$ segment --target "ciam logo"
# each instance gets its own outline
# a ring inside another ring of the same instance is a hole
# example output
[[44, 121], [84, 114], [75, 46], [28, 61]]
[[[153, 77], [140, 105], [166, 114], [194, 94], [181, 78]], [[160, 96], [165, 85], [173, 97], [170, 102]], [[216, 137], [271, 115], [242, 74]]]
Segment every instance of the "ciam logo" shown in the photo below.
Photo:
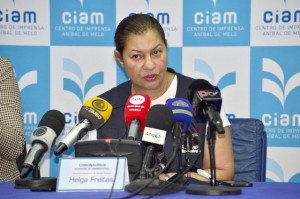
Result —
[[[280, 103], [284, 112], [285, 109], [285, 104], [286, 100], [291, 92], [296, 88], [300, 86], [300, 72], [296, 73], [287, 80], [285, 80], [284, 73], [280, 65], [273, 60], [268, 58], [263, 58], [262, 63], [262, 68], [263, 72], [268, 73], [280, 81], [275, 81], [275, 79], [265, 78], [262, 79], [262, 91], [269, 94], [273, 95]], [[300, 114], [292, 114], [292, 115], [284, 113], [280, 115], [276, 112], [272, 114], [266, 113], [262, 115], [262, 120], [265, 126], [272, 126], [270, 125], [277, 126], [279, 125], [284, 126], [288, 126], [290, 125], [294, 127], [296, 126], [300, 126]]]
[[[103, 84], [104, 80], [104, 74], [103, 72], [99, 72], [95, 73], [85, 80], [83, 72], [81, 68], [76, 62], [72, 60], [67, 58], [63, 58], [63, 70], [72, 74], [77, 78], [72, 79], [67, 77], [63, 77], [63, 89], [72, 93], [80, 100], [80, 101], [82, 105], [88, 92], [94, 87], [100, 84]], [[78, 79], [79, 81], [76, 80]]]
[[[169, 25], [171, 22], [171, 18], [169, 13], [167, 12], [156, 12], [150, 11], [146, 13], [144, 13], [142, 11], [137, 13], [140, 13], [146, 14], [150, 16], [151, 16], [159, 21], [162, 26], [165, 25]], [[149, 9], [150, 4], [150, 0], [145, 0], [148, 7]], [[136, 14], [138, 14], [133, 12], [128, 15], [130, 16]], [[167, 31], [166, 27], [164, 27], [165, 31]]]
[[[152, 12], [146, 12], [148, 13], [144, 13], [142, 14], [146, 14], [154, 18], [158, 21], [159, 21], [162, 26], [165, 25], [169, 25], [171, 23], [170, 14], [166, 12], [160, 12], [156, 13]], [[133, 13], [133, 12], [128, 15], [131, 16], [136, 14], [138, 13]], [[165, 28], [164, 28], [165, 31], [169, 30]], [[142, 13], [141, 11], [140, 13]]]
[[194, 14], [194, 23], [198, 25], [206, 24], [207, 25], [212, 25], [210, 24], [216, 25], [220, 24], [229, 25], [236, 25], [238, 20], [238, 16], [237, 12], [231, 11], [227, 11], [223, 12], [217, 11], [217, 0], [212, 0], [213, 5], [214, 7], [214, 11], [207, 10], [203, 12], [204, 11], [199, 11]]
[[[213, 69], [205, 60], [199, 59], [195, 59], [194, 62], [194, 70], [205, 75], [210, 83], [217, 86], [221, 90], [228, 86], [235, 85], [236, 83], [236, 72], [230, 72], [224, 75], [220, 78], [217, 80], [214, 73]], [[229, 119], [232, 119], [236, 117], [235, 114], [231, 113], [227, 113], [229, 114], [226, 114]]]
[[[75, 25], [79, 24], [80, 25], [84, 25], [88, 24], [95, 25], [103, 25], [104, 23], [104, 14], [101, 12], [89, 12], [85, 11], [79, 12], [76, 10], [72, 11], [68, 11], [62, 12], [62, 18], [61, 16], [62, 22], [63, 24], [68, 25], [72, 24]], [[84, 0], [78, 0], [80, 4], [82, 9], [84, 8]]]
[[299, 23], [300, 21], [300, 16], [299, 18], [300, 13], [299, 9], [297, 10], [292, 11], [286, 8], [286, 5], [288, 5], [288, 2], [285, 0], [284, 1], [285, 8], [277, 8], [273, 6], [273, 9], [267, 10], [263, 13], [263, 19], [264, 23], [269, 24], [276, 24], [283, 23], [283, 24], [292, 22], [297, 23]]
[[[28, 24], [33, 24], [37, 23], [37, 14], [35, 11], [29, 10], [20, 9], [14, 8], [13, 9], [5, 8], [1, 7], [3, 8], [0, 8], [0, 23], [10, 23], [15, 24], [19, 23]], [[14, 7], [15, 5], [15, 1], [13, 1]]]

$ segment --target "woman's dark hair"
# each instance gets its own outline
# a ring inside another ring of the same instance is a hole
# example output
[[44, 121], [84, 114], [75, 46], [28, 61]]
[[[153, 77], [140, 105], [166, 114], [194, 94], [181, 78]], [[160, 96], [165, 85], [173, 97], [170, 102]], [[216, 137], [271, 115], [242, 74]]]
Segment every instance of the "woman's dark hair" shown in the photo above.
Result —
[[116, 49], [123, 57], [123, 52], [126, 40], [131, 35], [140, 35], [150, 30], [155, 30], [160, 34], [161, 38], [166, 46], [167, 48], [167, 42], [165, 38], [165, 34], [163, 29], [159, 22], [154, 18], [153, 17], [146, 14], [134, 14], [125, 18], [121, 21], [117, 27], [114, 38]]

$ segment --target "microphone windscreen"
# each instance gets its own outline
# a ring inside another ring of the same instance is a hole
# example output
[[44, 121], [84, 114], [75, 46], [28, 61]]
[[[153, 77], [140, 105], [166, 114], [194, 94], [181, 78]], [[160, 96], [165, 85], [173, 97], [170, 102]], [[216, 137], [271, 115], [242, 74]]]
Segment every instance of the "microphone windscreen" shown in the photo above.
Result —
[[187, 93], [187, 97], [190, 102], [192, 102], [193, 98], [194, 98], [194, 94], [196, 90], [210, 90], [214, 89], [214, 87], [211, 83], [204, 79], [199, 79], [195, 80], [189, 85]]
[[79, 120], [81, 121], [85, 119], [87, 119], [90, 123], [91, 127], [87, 130], [93, 130], [98, 128], [105, 123], [109, 118], [112, 112], [112, 105], [108, 102], [102, 98], [98, 97], [93, 97], [86, 101], [79, 111]]
[[157, 104], [157, 105], [152, 106], [149, 110], [146, 121], [146, 126], [152, 128], [160, 129], [166, 131], [167, 131], [170, 129], [171, 129], [173, 121], [173, 114], [171, 110], [166, 106], [161, 104]]
[[174, 98], [167, 100], [166, 105], [168, 107], [169, 107], [173, 114], [174, 119], [173, 122], [173, 123], [178, 122], [183, 122], [184, 124], [183, 128], [183, 132], [187, 131], [191, 124], [193, 115], [192, 110], [192, 106], [188, 100], [183, 98]]
[[38, 125], [38, 127], [45, 126], [50, 128], [53, 129], [57, 136], [60, 134], [65, 125], [65, 117], [60, 111], [56, 110], [51, 110], [47, 112], [43, 115], [43, 116]]
[[139, 129], [142, 130], [144, 130], [146, 119], [150, 107], [151, 101], [151, 100], [149, 96], [145, 94], [132, 94], [128, 99], [125, 106], [124, 112], [125, 122], [126, 128], [129, 128], [129, 126], [132, 120], [138, 120], [140, 123]]

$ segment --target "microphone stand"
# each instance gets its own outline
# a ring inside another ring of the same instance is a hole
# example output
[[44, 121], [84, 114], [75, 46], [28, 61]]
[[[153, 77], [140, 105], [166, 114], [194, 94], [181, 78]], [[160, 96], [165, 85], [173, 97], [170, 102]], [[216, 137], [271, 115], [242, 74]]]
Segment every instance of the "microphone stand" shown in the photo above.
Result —
[[[167, 180], [168, 181], [172, 181], [172, 183], [174, 179], [177, 179], [173, 182], [178, 183], [184, 185], [189, 184], [187, 176], [182, 175], [179, 179], [176, 177], [181, 174], [184, 170], [182, 162], [182, 144], [180, 136], [175, 133], [174, 136], [174, 142], [176, 142], [177, 148], [177, 154], [178, 168], [177, 173]], [[182, 132], [181, 123], [177, 122], [175, 123], [174, 124], [174, 128], [173, 132]]]
[[211, 170], [210, 187], [204, 186], [205, 187], [200, 187], [186, 188], [186, 193], [188, 194], [201, 195], [237, 195], [241, 194], [241, 189], [234, 187], [230, 187], [218, 186], [218, 184], [216, 178], [215, 154], [215, 152], [216, 131], [221, 134], [222, 134], [226, 131], [224, 131], [219, 113], [215, 111], [215, 107], [213, 106], [207, 106], [205, 112], [206, 110], [205, 115], [208, 125], [207, 134], [207, 139], [209, 150], [209, 154]]
[[186, 146], [185, 158], [186, 160], [185, 168], [189, 167], [191, 164], [191, 149], [192, 151], [191, 143], [192, 139], [190, 139], [189, 135], [186, 134], [185, 136]]
[[[47, 177], [40, 177], [40, 168], [38, 164], [35, 164], [33, 167], [32, 174], [32, 178], [19, 178], [15, 180], [15, 188], [18, 189], [31, 189], [31, 191], [54, 191], [56, 190], [57, 178]], [[29, 171], [29, 168], [24, 167], [23, 169], [27, 170], [26, 171], [25, 173]], [[21, 176], [23, 176], [23, 170], [21, 173]]]
[[[175, 152], [171, 159], [167, 163], [165, 168], [158, 172], [156, 172], [156, 175], [152, 178], [148, 178], [150, 177], [148, 176], [152, 174], [147, 174], [147, 171], [152, 171], [154, 170], [150, 168], [150, 162], [154, 151], [154, 147], [153, 145], [149, 145], [146, 150], [145, 155], [140, 173], [139, 178], [137, 179], [125, 186], [125, 190], [133, 193], [125, 197], [122, 197], [122, 199], [126, 199], [131, 197], [137, 194], [146, 195], [152, 195], [159, 191], [159, 194], [166, 194], [180, 191], [184, 189], [185, 187], [179, 184], [175, 183], [173, 185], [171, 188], [165, 189], [160, 191], [161, 186], [162, 187], [163, 187], [170, 182], [162, 180], [159, 179], [159, 175], [174, 161], [175, 157]], [[178, 143], [174, 143], [175, 146]]]

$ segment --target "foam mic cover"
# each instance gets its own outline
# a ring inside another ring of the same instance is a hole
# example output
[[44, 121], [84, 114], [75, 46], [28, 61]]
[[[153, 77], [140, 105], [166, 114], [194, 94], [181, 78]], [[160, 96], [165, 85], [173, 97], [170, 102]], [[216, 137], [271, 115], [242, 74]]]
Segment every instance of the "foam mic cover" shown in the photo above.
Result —
[[183, 124], [182, 128], [183, 127], [182, 131], [184, 132], [187, 131], [191, 124], [193, 115], [192, 112], [192, 106], [188, 100], [183, 98], [174, 98], [172, 99], [167, 100], [166, 105], [173, 113], [173, 123], [178, 122], [182, 122]]
[[188, 88], [187, 95], [189, 101], [192, 102], [192, 101], [194, 97], [194, 93], [198, 90], [213, 90], [214, 88], [214, 87], [211, 83], [204, 79], [199, 79], [195, 80], [190, 84]]
[[58, 137], [62, 131], [65, 125], [65, 118], [63, 114], [60, 111], [56, 110], [51, 110], [47, 112], [46, 112], [41, 119], [38, 125], [38, 128], [32, 133], [31, 138], [31, 145], [34, 145], [35, 143], [39, 143], [43, 145], [44, 146], [46, 151], [52, 147], [55, 141], [56, 137]]
[[98, 128], [105, 123], [109, 118], [112, 112], [112, 105], [108, 102], [102, 98], [98, 97], [93, 97], [86, 101], [79, 111], [79, 121], [86, 119], [90, 122], [90, 126], [88, 130], [93, 130]]
[[65, 119], [64, 115], [60, 112], [56, 110], [51, 110], [47, 112], [46, 112], [43, 117], [42, 117], [37, 129], [33, 132], [30, 139], [31, 141], [31, 148], [27, 154], [21, 170], [20, 177], [23, 178], [27, 176], [29, 172], [33, 169], [34, 166], [38, 164], [45, 153], [46, 151], [50, 150], [55, 142], [56, 138], [61, 132], [64, 127], [65, 123]]
[[163, 146], [164, 145], [167, 132], [171, 129], [173, 120], [173, 114], [171, 110], [166, 106], [161, 104], [157, 104], [157, 105], [152, 106], [149, 110], [146, 120], [146, 123], [145, 128], [143, 134], [142, 141], [154, 144], [159, 148], [162, 148], [157, 146]]
[[144, 130], [145, 125], [148, 112], [150, 108], [151, 100], [149, 96], [145, 94], [132, 94], [128, 99], [125, 106], [124, 112], [126, 128], [129, 128], [130, 123], [134, 120], [138, 120], [140, 124], [139, 129], [140, 130]]
[[167, 107], [164, 105], [159, 104], [152, 106], [149, 110], [148, 115], [146, 119], [146, 126], [149, 127], [159, 129], [166, 131], [170, 130], [173, 122], [173, 112]]
[[203, 79], [198, 79], [191, 83], [189, 87], [187, 92], [188, 98], [192, 105], [192, 108], [194, 116], [197, 121], [201, 121], [205, 122], [206, 121], [204, 113], [208, 107], [213, 108], [216, 112], [220, 112], [222, 101], [220, 90], [216, 87], [212, 85], [207, 81]]
[[60, 134], [65, 125], [65, 118], [64, 116], [60, 111], [56, 110], [51, 110], [47, 112], [43, 115], [43, 116], [38, 125], [38, 127], [45, 126], [49, 127], [49, 128], [53, 129], [57, 136]]

